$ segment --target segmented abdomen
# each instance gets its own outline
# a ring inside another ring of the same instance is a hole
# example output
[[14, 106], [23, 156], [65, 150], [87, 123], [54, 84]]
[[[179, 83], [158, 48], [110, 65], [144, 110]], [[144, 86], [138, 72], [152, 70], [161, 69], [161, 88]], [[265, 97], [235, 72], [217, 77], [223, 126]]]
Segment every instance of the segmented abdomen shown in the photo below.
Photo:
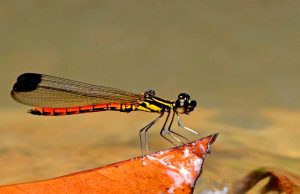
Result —
[[103, 111], [112, 110], [123, 112], [130, 112], [134, 110], [136, 110], [136, 106], [132, 104], [110, 103], [106, 103], [101, 104], [84, 106], [73, 107], [61, 108], [36, 108], [29, 110], [29, 113], [36, 115], [51, 116], [56, 116], [69, 115], [82, 113], [95, 112]]

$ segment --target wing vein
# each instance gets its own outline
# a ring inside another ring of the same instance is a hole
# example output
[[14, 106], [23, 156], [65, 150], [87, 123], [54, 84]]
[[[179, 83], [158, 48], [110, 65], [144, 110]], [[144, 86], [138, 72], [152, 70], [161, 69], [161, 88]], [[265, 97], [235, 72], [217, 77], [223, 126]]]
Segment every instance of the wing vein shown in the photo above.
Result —
[[137, 94], [114, 88], [103, 86], [99, 86], [57, 77], [53, 76], [46, 75], [33, 73], [27, 73], [19, 76], [15, 84], [11, 93], [12, 97], [17, 101], [24, 104], [33, 106], [42, 107], [51, 107], [55, 108], [60, 107], [71, 107], [78, 106], [93, 105], [101, 103], [108, 103], [112, 102], [121, 103], [137, 103], [140, 99], [140, 94]]

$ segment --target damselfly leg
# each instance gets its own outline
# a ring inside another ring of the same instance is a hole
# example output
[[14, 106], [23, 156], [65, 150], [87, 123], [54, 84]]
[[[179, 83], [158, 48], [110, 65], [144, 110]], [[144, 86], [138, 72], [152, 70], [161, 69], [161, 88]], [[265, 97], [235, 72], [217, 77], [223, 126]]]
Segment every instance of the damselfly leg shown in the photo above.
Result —
[[168, 112], [168, 114], [163, 126], [161, 130], [160, 131], [160, 135], [165, 139], [175, 146], [177, 145], [174, 143], [163, 134], [165, 131], [166, 133], [165, 127], [168, 121], [170, 114], [170, 112]]
[[[175, 146], [177, 146], [176, 144], [165, 135], [166, 134], [170, 135], [172, 138], [181, 143], [184, 144], [178, 137], [182, 138], [183, 139], [188, 142], [189, 141], [187, 138], [180, 134], [172, 130], [172, 127], [174, 119], [176, 113], [177, 112], [173, 111], [171, 119], [169, 124], [167, 128], [166, 126], [170, 117], [171, 111], [168, 111], [167, 116], [165, 120], [162, 128], [160, 132], [160, 135], [169, 142]], [[140, 139], [140, 143], [142, 154], [143, 157], [144, 155], [144, 150], [146, 150], [146, 154], [148, 154], [148, 131], [164, 114], [164, 112], [162, 112], [159, 116], [152, 121], [140, 130], [139, 135]], [[143, 141], [143, 137], [142, 139], [143, 134], [141, 133], [144, 133], [144, 144]]]
[[179, 114], [176, 112], [178, 124], [178, 126], [187, 130], [193, 133], [198, 135], [198, 133], [192, 129], [185, 126], [181, 123]]
[[169, 112], [164, 124], [160, 132], [160, 135], [168, 141], [175, 146], [177, 145], [169, 139], [164, 135], [164, 133], [167, 134], [171, 135], [174, 139], [183, 144], [185, 143], [183, 142], [178, 138], [176, 136], [180, 137], [184, 139], [188, 142], [189, 140], [187, 138], [176, 132], [175, 132], [171, 129], [173, 122], [175, 114], [175, 111], [173, 111], [172, 117], [169, 125], [168, 128], [165, 128], [168, 121], [169, 117], [171, 113], [172, 112]]
[[142, 137], [142, 133], [145, 132], [145, 136], [144, 138], [145, 140], [145, 144], [146, 154], [148, 154], [148, 132], [149, 128], [153, 126], [159, 119], [160, 118], [164, 115], [164, 113], [163, 111], [160, 115], [148, 124], [139, 131], [140, 143], [142, 154], [143, 157], [144, 155], [144, 149]]
[[174, 110], [172, 117], [172, 119], [168, 127], [168, 131], [169, 131], [171, 136], [178, 141], [183, 144], [184, 144], [181, 140], [175, 137], [174, 135], [176, 135], [184, 139], [188, 142], [189, 142], [189, 139], [178, 133], [173, 131], [171, 128], [174, 120], [175, 112]]

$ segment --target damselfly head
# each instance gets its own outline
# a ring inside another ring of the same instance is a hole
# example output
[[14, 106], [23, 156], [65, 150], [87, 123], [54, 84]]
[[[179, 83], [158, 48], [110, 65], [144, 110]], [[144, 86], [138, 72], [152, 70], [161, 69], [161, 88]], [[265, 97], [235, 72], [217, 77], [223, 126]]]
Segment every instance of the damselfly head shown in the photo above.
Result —
[[183, 113], [186, 114], [191, 113], [189, 112], [193, 111], [197, 104], [195, 100], [191, 100], [189, 94], [185, 93], [181, 93], [178, 95], [178, 99], [175, 102], [175, 108], [178, 113], [183, 114]]

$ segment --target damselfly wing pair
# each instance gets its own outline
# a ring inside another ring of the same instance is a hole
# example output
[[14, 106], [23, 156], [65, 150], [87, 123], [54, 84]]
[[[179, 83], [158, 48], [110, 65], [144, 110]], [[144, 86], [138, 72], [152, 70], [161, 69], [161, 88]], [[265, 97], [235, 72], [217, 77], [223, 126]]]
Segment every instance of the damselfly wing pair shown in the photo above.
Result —
[[[191, 132], [197, 134], [199, 134], [191, 129], [182, 125], [180, 119], [179, 114], [187, 114], [194, 110], [196, 106], [196, 101], [190, 99], [190, 96], [186, 93], [180, 93], [177, 100], [171, 101], [157, 97], [154, 90], [148, 90], [141, 94], [137, 94], [122, 90], [109, 87], [94, 85], [57, 77], [53, 76], [34, 73], [26, 73], [19, 76], [11, 92], [11, 97], [20, 103], [36, 107], [30, 110], [29, 113], [36, 115], [53, 116], [70, 115], [82, 113], [104, 111], [112, 110], [122, 112], [141, 111], [158, 113], [160, 115], [140, 130], [139, 134], [142, 153], [144, 156], [144, 148], [148, 154], [148, 131], [165, 113], [167, 114], [166, 119], [160, 132], [161, 136], [171, 143], [175, 145], [166, 135], [169, 135], [176, 140], [182, 143], [181, 138], [187, 140], [187, 138], [172, 130], [171, 126], [172, 126], [175, 114], [177, 117], [178, 126]], [[171, 120], [169, 120], [171, 114]], [[167, 127], [168, 120], [169, 123]]]

